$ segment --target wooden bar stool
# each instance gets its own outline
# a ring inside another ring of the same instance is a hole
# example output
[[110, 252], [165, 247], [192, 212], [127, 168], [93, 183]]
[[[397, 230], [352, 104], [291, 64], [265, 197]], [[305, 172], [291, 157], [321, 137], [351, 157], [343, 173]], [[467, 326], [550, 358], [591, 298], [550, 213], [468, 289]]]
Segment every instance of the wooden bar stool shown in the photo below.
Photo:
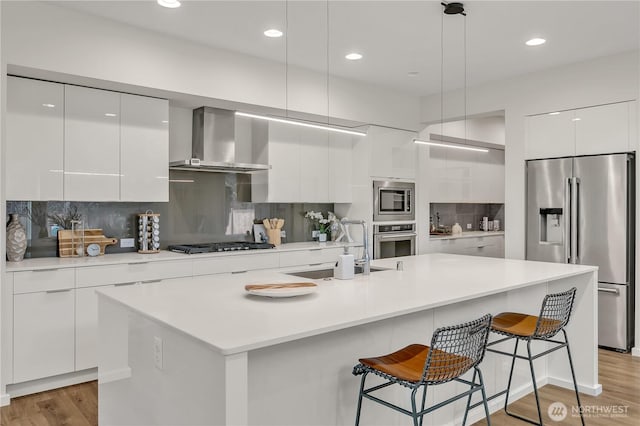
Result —
[[[507, 336], [503, 338], [488, 344], [487, 351], [509, 356], [512, 360], [507, 389], [489, 397], [490, 400], [506, 393], [504, 409], [506, 414], [513, 417], [532, 424], [539, 425], [543, 424], [533, 362], [537, 358], [547, 355], [566, 346], [569, 363], [582, 423], [584, 425], [584, 421], [574, 369], [565, 327], [570, 319], [576, 292], [575, 287], [565, 292], [546, 295], [543, 301], [539, 316], [534, 316], [520, 313], [506, 312], [494, 316], [491, 327], [492, 332]], [[538, 415], [538, 422], [508, 411], [508, 405], [510, 388], [516, 359], [528, 360], [531, 374]], [[535, 355], [532, 355], [531, 342], [536, 340], [549, 342], [555, 346]], [[513, 353], [504, 352], [490, 347], [515, 338], [515, 345]], [[521, 340], [527, 342], [527, 356], [517, 355], [518, 345]], [[564, 335], [564, 341], [552, 340], [560, 331]]]
[[[487, 314], [479, 319], [459, 325], [439, 328], [433, 334], [430, 346], [413, 344], [391, 354], [378, 357], [360, 359], [353, 371], [354, 376], [362, 374], [355, 425], [359, 425], [362, 402], [363, 397], [412, 417], [414, 426], [422, 425], [422, 419], [424, 415], [455, 401], [468, 396], [463, 425], [465, 425], [472, 395], [477, 391], [481, 391], [487, 421], [490, 425], [489, 413], [482, 373], [478, 367], [485, 354], [492, 316]], [[425, 409], [426, 392], [429, 386], [443, 384], [452, 381], [456, 381], [470, 386], [469, 390]], [[397, 384], [411, 389], [411, 411], [405, 409], [370, 394], [393, 384]], [[385, 383], [365, 389], [365, 379], [370, 372], [385, 379]], [[416, 407], [416, 392], [423, 387], [421, 407], [419, 412]], [[474, 373], [471, 381], [459, 378], [473, 367]]]

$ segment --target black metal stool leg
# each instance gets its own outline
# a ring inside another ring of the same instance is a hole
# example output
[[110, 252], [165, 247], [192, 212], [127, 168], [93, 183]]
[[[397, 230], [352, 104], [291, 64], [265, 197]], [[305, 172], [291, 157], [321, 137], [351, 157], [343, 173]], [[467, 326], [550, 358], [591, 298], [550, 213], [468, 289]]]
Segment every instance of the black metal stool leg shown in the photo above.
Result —
[[512, 358], [512, 362], [510, 370], [506, 392], [505, 396], [505, 400], [504, 409], [506, 413], [510, 415], [507, 408], [508, 404], [510, 388], [511, 386], [513, 374], [516, 358], [519, 342], [519, 338], [518, 340], [516, 337], [515, 342], [514, 350]]
[[[417, 387], [412, 390], [411, 397], [412, 413], [413, 425], [415, 426], [419, 426], [417, 411], [416, 406], [415, 395], [417, 391], [418, 387]], [[422, 418], [422, 417], [423, 416], [419, 417]]]
[[[421, 414], [424, 410], [425, 408], [427, 389], [427, 386], [425, 384], [422, 396], [421, 411], [420, 409]], [[419, 426], [422, 426], [423, 422], [423, 419], [424, 415], [421, 415], [420, 418], [419, 422]]]
[[539, 425], [543, 425], [540, 404], [537, 386], [531, 351], [530, 345], [531, 345], [530, 339], [527, 343], [527, 348], [531, 374], [533, 387], [535, 396], [538, 415], [539, 421]]
[[365, 379], [368, 373], [369, 372], [364, 372], [362, 375], [361, 383], [357, 406], [357, 410], [355, 422], [355, 426], [359, 426], [359, 422], [360, 418], [364, 387], [365, 383]]
[[577, 382], [576, 380], [574, 368], [571, 355], [570, 350], [567, 334], [563, 328], [564, 337], [566, 342], [566, 346], [570, 367], [572, 377], [578, 405], [579, 412], [581, 420], [582, 425], [585, 425], [579, 393]]
[[[470, 406], [473, 393], [470, 393], [468, 396], [464, 415], [463, 419], [462, 426], [465, 426], [468, 415], [468, 413]], [[477, 367], [475, 367], [473, 377], [471, 381], [472, 382], [471, 389], [474, 386], [476, 378], [478, 371], [479, 371]]]
[[479, 380], [481, 387], [481, 391], [485, 413], [486, 418], [487, 422], [487, 426], [491, 426], [490, 415], [485, 387], [484, 383], [483, 376], [479, 368], [477, 368], [477, 369]]

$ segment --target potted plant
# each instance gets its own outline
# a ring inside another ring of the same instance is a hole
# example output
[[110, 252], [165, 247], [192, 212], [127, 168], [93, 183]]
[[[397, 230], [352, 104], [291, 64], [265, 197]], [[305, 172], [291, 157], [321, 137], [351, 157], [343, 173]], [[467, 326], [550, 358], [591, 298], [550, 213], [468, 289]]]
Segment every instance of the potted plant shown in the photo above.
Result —
[[305, 218], [310, 220], [314, 228], [312, 232], [312, 239], [317, 237], [318, 241], [323, 242], [327, 242], [327, 235], [329, 231], [331, 221], [323, 216], [322, 212], [308, 211], [305, 214]]

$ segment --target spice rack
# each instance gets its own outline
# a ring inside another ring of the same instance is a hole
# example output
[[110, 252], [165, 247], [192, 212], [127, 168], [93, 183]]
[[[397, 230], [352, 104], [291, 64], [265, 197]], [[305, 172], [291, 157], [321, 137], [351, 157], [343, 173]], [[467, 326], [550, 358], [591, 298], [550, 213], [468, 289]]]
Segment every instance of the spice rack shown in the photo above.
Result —
[[138, 253], [158, 253], [160, 245], [159, 240], [160, 231], [159, 220], [160, 214], [153, 213], [152, 211], [148, 211], [142, 214], [138, 214], [138, 222], [139, 236], [138, 240], [139, 246]]

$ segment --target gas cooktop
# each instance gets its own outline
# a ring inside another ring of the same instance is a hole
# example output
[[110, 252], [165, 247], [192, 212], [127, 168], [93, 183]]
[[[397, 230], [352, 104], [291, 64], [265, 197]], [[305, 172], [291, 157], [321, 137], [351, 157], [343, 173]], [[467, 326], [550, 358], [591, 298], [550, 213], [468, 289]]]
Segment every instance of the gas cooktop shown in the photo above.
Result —
[[168, 246], [168, 250], [181, 253], [190, 254], [233, 251], [247, 250], [262, 249], [268, 249], [276, 247], [272, 244], [266, 243], [246, 242], [242, 241], [240, 242], [230, 242], [208, 243], [192, 244], [170, 245]]

